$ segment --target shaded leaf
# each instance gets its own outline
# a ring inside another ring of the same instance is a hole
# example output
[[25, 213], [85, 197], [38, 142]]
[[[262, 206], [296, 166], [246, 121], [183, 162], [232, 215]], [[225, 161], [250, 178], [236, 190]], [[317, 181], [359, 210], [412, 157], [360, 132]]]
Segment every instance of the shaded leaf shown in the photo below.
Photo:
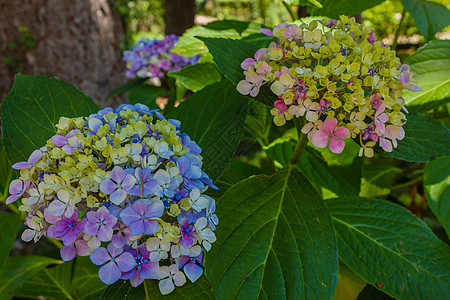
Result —
[[14, 256], [8, 258], [2, 269], [0, 273], [0, 295], [4, 298], [9, 299], [8, 295], [24, 281], [26, 281], [31, 278], [35, 275], [40, 271], [49, 265], [54, 264], [59, 264], [63, 262], [52, 258], [41, 256]]
[[[9, 192], [9, 184], [11, 180], [12, 173], [12, 169], [7, 157], [5, 149], [3, 143], [3, 139], [4, 138], [0, 137], [0, 202], [5, 201], [8, 196]], [[1, 268], [1, 262], [0, 264], [0, 270]]]
[[244, 129], [244, 124], [247, 111], [247, 99], [236, 91], [235, 87], [227, 80], [222, 81], [208, 86], [193, 95], [189, 97], [168, 115], [169, 118], [173, 118], [181, 121], [181, 132], [185, 132], [202, 148], [203, 164], [203, 169], [213, 180], [217, 179], [226, 167], [235, 152]]
[[411, 15], [420, 31], [425, 38], [426, 41], [428, 41], [435, 38], [436, 33], [442, 30], [450, 24], [450, 12], [447, 7], [441, 4], [435, 2], [423, 0], [402, 0], [403, 5], [406, 9]]
[[450, 101], [450, 40], [436, 40], [428, 43], [406, 59], [405, 62], [411, 66], [411, 70], [420, 76], [413, 78], [418, 82], [417, 85], [424, 90], [419, 92], [404, 91], [404, 98], [408, 108], [418, 111], [424, 111], [435, 108]]
[[199, 63], [198, 64], [190, 65], [178, 71], [168, 73], [168, 76], [174, 78], [179, 82], [184, 85], [184, 87], [195, 92], [199, 91], [206, 86], [214, 83], [219, 81], [223, 78], [214, 63]]
[[322, 4], [316, 0], [282, 0], [282, 1], [292, 5], [303, 5], [311, 6], [315, 7], [322, 8]]
[[98, 277], [99, 266], [93, 264], [89, 257], [83, 257], [77, 256], [73, 265], [73, 273], [71, 290], [71, 294], [80, 299], [87, 299], [99, 293], [107, 288], [108, 286], [100, 280], [99, 275]]
[[137, 78], [130, 80], [124, 84], [115, 89], [114, 89], [109, 93], [105, 99], [106, 100], [107, 100], [113, 96], [115, 95], [119, 95], [127, 92], [133, 88], [134, 87], [140, 85], [150, 78], [147, 78], [149, 77], [145, 78]]
[[448, 235], [450, 236], [450, 157], [443, 157], [427, 163], [424, 175], [425, 177], [424, 182], [424, 186], [427, 197], [427, 203], [445, 229]]
[[356, 299], [357, 300], [391, 300], [395, 299], [386, 294], [369, 284], [367, 284], [361, 292]]
[[128, 99], [131, 104], [135, 104], [139, 103], [143, 104], [147, 106], [151, 109], [159, 109], [159, 107], [156, 103], [156, 98], [166, 96], [170, 93], [166, 88], [149, 85], [138, 85], [131, 89], [128, 95]]
[[325, 200], [330, 211], [336, 230], [340, 258], [358, 275], [372, 285], [378, 285], [383, 292], [398, 299], [446, 299], [449, 292], [450, 266], [450, 248], [435, 236], [426, 224], [406, 209], [398, 205], [382, 200], [357, 197], [344, 197]]
[[362, 172], [361, 191], [359, 196], [366, 197], [379, 197], [387, 195], [390, 193], [394, 178], [402, 171], [398, 168], [387, 162], [380, 162], [378, 161], [372, 164], [363, 165]]
[[20, 218], [16, 215], [6, 212], [0, 211], [0, 227], [1, 231], [0, 238], [0, 272], [2, 269], [2, 267], [7, 259], [10, 251], [12, 247], [14, 241], [17, 235], [21, 222]]
[[375, 6], [383, 2], [383, 0], [368, 0], [364, 1], [356, 0], [321, 0], [322, 8], [315, 8], [311, 11], [313, 16], [324, 16], [335, 19], [339, 19], [339, 15], [346, 15], [350, 16], [355, 14], [360, 13], [365, 10]]
[[423, 116], [416, 112], [412, 111], [407, 116], [407, 122], [403, 127], [405, 131], [405, 136], [403, 140], [398, 141], [398, 147], [389, 153], [385, 152], [386, 156], [397, 158], [409, 161], [420, 162], [426, 162], [434, 159], [438, 157], [450, 155], [450, 131], [438, 121], [432, 118]]
[[56, 133], [55, 124], [59, 123], [59, 118], [63, 116], [70, 118], [74, 117], [87, 116], [98, 111], [101, 108], [73, 85], [42, 75], [24, 75], [19, 73], [15, 77], [14, 84], [10, 92], [3, 102], [1, 118], [2, 122], [2, 133], [4, 144], [9, 162], [14, 163], [20, 161], [26, 161], [31, 153], [35, 150], [44, 146], [47, 140]]
[[218, 299], [255, 299], [259, 297], [269, 299], [330, 299], [336, 286], [338, 262], [333, 228], [328, 211], [323, 201], [303, 175], [298, 170], [286, 168], [272, 176], [259, 175], [242, 181], [230, 188], [218, 202], [216, 212], [221, 222], [217, 229], [217, 242], [206, 256], [206, 272]]

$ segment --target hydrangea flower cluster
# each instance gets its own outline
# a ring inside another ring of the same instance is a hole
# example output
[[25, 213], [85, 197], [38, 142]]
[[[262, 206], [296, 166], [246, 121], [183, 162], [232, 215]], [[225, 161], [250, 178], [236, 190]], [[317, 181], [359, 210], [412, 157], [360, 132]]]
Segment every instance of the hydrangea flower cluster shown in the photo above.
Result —
[[116, 110], [106, 108], [86, 118], [61, 118], [56, 126], [59, 130], [42, 148], [34, 151], [26, 162], [20, 162], [13, 165], [14, 169], [20, 170], [20, 178], [12, 181], [9, 188], [8, 204], [21, 199], [22, 204], [19, 209], [28, 213], [26, 220], [28, 227], [21, 236], [24, 241], [38, 241], [43, 235], [61, 241], [64, 245], [59, 252], [64, 261], [72, 260], [76, 255], [89, 256], [94, 264], [101, 266], [98, 273], [101, 280], [109, 285], [120, 279], [129, 279], [133, 287], [141, 284], [144, 279], [158, 279], [161, 294], [167, 294], [185, 283], [187, 278], [193, 283], [203, 274], [203, 257], [216, 239], [214, 232], [218, 221], [215, 211], [215, 200], [204, 193], [209, 187], [218, 189], [202, 168], [201, 148], [184, 133], [180, 133], [180, 122], [172, 119], [167, 120], [155, 110], [150, 111], [145, 105], [120, 105]]
[[271, 111], [276, 125], [281, 126], [294, 117], [307, 119], [302, 131], [315, 146], [322, 148], [328, 147], [333, 153], [341, 153], [345, 146], [344, 139], [350, 137], [358, 140], [361, 146], [360, 155], [373, 156], [373, 147], [377, 142], [385, 151], [390, 152], [404, 136], [403, 126], [406, 122], [404, 102], [401, 89], [420, 91], [412, 78], [412, 74], [408, 65], [400, 63], [393, 50], [376, 39], [372, 32], [351, 18], [341, 16], [339, 20], [322, 20], [322, 26], [316, 21], [298, 26], [294, 24], [282, 24], [275, 26], [273, 30], [261, 29], [264, 34], [276, 37], [278, 42], [272, 42], [268, 48], [259, 49], [252, 58], [245, 59], [240, 66], [244, 69], [245, 79], [239, 82], [237, 89], [240, 93], [254, 97], [258, 94], [262, 85], [267, 84], [278, 98], [274, 103], [274, 107]]
[[147, 78], [160, 78], [165, 76], [168, 72], [177, 71], [190, 64], [194, 64], [198, 62], [200, 56], [194, 56], [190, 58], [187, 58], [171, 52], [178, 39], [177, 35], [173, 35], [168, 35], [162, 40], [160, 40], [145, 38], [140, 39], [130, 50], [124, 52], [124, 60], [127, 65], [126, 76], [131, 79], [136, 77]]

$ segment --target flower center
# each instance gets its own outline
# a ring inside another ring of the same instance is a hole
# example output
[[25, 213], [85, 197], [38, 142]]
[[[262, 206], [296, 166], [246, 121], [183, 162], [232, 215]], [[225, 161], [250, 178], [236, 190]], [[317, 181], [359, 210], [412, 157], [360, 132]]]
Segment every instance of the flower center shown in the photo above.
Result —
[[71, 223], [68, 224], [68, 227], [71, 228], [75, 225], [71, 222]]

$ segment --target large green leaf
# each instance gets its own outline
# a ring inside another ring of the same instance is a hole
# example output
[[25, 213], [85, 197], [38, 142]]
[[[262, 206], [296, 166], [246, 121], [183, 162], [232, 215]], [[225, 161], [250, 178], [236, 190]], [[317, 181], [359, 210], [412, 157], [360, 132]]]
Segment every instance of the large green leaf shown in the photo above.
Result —
[[157, 299], [165, 299], [169, 300], [182, 299], [191, 299], [196, 300], [211, 299], [215, 299], [215, 298], [211, 290], [211, 285], [205, 277], [204, 275], [194, 283], [187, 282], [184, 286], [178, 287], [170, 294], [163, 296], [160, 292], [158, 286], [158, 281], [154, 280], [145, 280], [142, 284], [137, 287], [132, 287], [128, 281], [119, 281], [106, 289], [83, 299], [100, 300], [121, 299], [125, 300], [140, 299], [150, 300]]
[[403, 127], [405, 131], [405, 136], [403, 140], [398, 141], [398, 147], [393, 149], [393, 151], [389, 153], [385, 152], [387, 156], [415, 162], [426, 162], [434, 159], [438, 157], [450, 155], [450, 131], [438, 121], [432, 118], [423, 116], [417, 112], [411, 111], [407, 116], [407, 122]]
[[427, 163], [424, 176], [425, 176], [424, 183], [428, 204], [433, 212], [446, 230], [448, 235], [450, 236], [450, 157], [443, 157]]
[[199, 63], [198, 64], [190, 65], [178, 71], [168, 73], [169, 77], [175, 78], [188, 89], [196, 92], [200, 90], [206, 86], [214, 83], [219, 81], [223, 78], [214, 63]]
[[363, 1], [359, 0], [321, 0], [322, 8], [315, 8], [311, 11], [313, 16], [324, 16], [329, 17], [335, 19], [339, 19], [339, 15], [354, 15], [379, 4], [385, 0], [367, 0]]
[[[5, 149], [3, 143], [3, 139], [4, 138], [0, 137], [0, 202], [5, 201], [9, 193], [9, 186], [11, 179], [12, 173], [12, 169], [7, 157]], [[0, 267], [1, 269], [1, 265], [0, 263]]]
[[10, 213], [0, 211], [0, 228], [1, 232], [0, 237], [0, 272], [2, 269], [2, 267], [7, 259], [12, 246], [15, 239], [17, 235], [21, 221], [19, 217]]
[[[313, 148], [308, 146], [302, 154], [297, 165], [300, 170], [310, 181], [320, 185], [338, 195], [358, 195], [360, 190], [360, 183], [362, 160], [358, 158], [351, 157], [353, 151], [350, 147], [342, 153], [341, 164], [336, 164], [333, 160], [334, 156], [331, 154], [325, 154], [325, 156]], [[295, 143], [292, 141], [283, 141], [279, 143], [276, 141], [264, 149], [269, 156], [283, 166], [287, 166], [295, 148]], [[351, 144], [352, 140], [347, 143]]]
[[436, 237], [424, 222], [402, 207], [387, 201], [367, 198], [353, 197], [328, 199], [326, 203], [330, 211], [336, 230], [339, 253], [339, 257], [357, 274], [372, 285], [377, 285], [384, 292], [398, 299], [446, 299], [450, 291], [450, 248]]
[[218, 178], [225, 168], [235, 152], [244, 129], [244, 124], [247, 111], [247, 99], [236, 91], [235, 87], [227, 80], [222, 81], [208, 86], [188, 98], [168, 115], [169, 118], [174, 118], [181, 121], [181, 131], [186, 133], [202, 148], [203, 164], [204, 171], [214, 180]]
[[74, 299], [70, 289], [71, 288], [72, 266], [73, 262], [66, 262], [52, 268], [44, 268], [29, 280], [23, 281], [21, 283], [12, 293], [17, 296], [35, 298], [40, 297], [60, 299]]
[[217, 242], [206, 256], [206, 272], [218, 299], [312, 299], [331, 299], [337, 280], [337, 271], [338, 265], [334, 231], [329, 213], [323, 201], [308, 181], [298, 170], [286, 168], [272, 176], [259, 175], [240, 182], [227, 191], [218, 202], [216, 212], [220, 219], [221, 224], [217, 229]]
[[47, 266], [51, 264], [58, 264], [63, 262], [52, 258], [41, 256], [14, 256], [8, 258], [2, 269], [0, 273], [0, 296], [4, 299], [10, 299], [11, 297], [10, 293], [15, 289], [24, 281], [26, 281], [31, 278]]
[[[218, 68], [235, 86], [242, 80], [244, 79], [243, 69], [241, 68], [241, 64], [245, 59], [250, 57], [253, 58], [255, 53], [258, 49], [258, 47], [250, 43], [239, 40], [220, 38], [197, 37], [205, 43], [213, 57], [213, 58], [216, 63]], [[268, 87], [264, 85], [261, 87], [260, 92], [256, 98], [253, 98], [272, 107], [274, 102], [277, 99], [275, 94], [272, 93]]]
[[224, 20], [222, 21], [218, 21], [212, 22], [204, 26], [195, 26], [187, 30], [179, 39], [172, 51], [181, 55], [188, 57], [198, 54], [203, 54], [208, 52], [208, 50], [202, 42], [195, 38], [195, 36], [212, 37], [224, 37], [238, 39], [253, 34], [258, 33], [259, 29], [263, 27], [263, 25], [255, 23], [231, 20]]
[[74, 117], [87, 116], [99, 110], [99, 106], [92, 101], [89, 97], [84, 94], [73, 85], [42, 75], [29, 75], [17, 74], [15, 78], [14, 84], [10, 92], [3, 102], [1, 118], [2, 122], [2, 134], [6, 151], [8, 158], [11, 163], [27, 160], [29, 156], [34, 150], [44, 146], [47, 140], [56, 133], [55, 124], [59, 123], [59, 118], [63, 116], [68, 117]]
[[98, 276], [99, 267], [97, 265], [93, 264], [89, 257], [82, 257], [78, 256], [75, 260], [73, 267], [73, 273], [71, 290], [71, 294], [76, 295], [80, 299], [86, 299], [91, 297], [96, 294], [101, 292], [109, 286], [102, 282]]
[[435, 2], [424, 0], [402, 0], [404, 7], [408, 10], [425, 39], [427, 41], [435, 38], [436, 33], [442, 30], [450, 24], [450, 13], [446, 6]]
[[411, 108], [417, 111], [423, 111], [437, 107], [450, 101], [450, 40], [436, 40], [428, 43], [407, 58], [405, 62], [411, 66], [411, 70], [420, 76], [415, 78], [419, 86], [424, 91], [420, 92], [405, 91], [404, 98], [408, 108]]

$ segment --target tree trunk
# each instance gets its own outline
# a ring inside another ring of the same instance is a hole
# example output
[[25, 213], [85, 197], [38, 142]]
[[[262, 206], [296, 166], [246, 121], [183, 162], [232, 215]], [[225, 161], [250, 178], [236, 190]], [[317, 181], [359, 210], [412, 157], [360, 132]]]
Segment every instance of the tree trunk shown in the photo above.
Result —
[[165, 26], [165, 34], [175, 34], [179, 36], [183, 34], [185, 30], [193, 26], [194, 26], [195, 8], [195, 0], [165, 0], [164, 2], [165, 12], [164, 16]]
[[119, 45], [123, 41], [124, 35], [123, 26], [119, 16], [114, 10], [112, 0], [24, 0], [18, 1], [0, 0], [0, 99], [4, 98], [12, 86], [14, 74], [19, 71], [25, 74], [45, 74], [74, 84], [93, 99], [103, 106], [106, 104], [114, 106], [119, 104], [120, 98], [111, 99], [105, 104], [104, 99], [109, 92], [124, 82], [124, 66]]

